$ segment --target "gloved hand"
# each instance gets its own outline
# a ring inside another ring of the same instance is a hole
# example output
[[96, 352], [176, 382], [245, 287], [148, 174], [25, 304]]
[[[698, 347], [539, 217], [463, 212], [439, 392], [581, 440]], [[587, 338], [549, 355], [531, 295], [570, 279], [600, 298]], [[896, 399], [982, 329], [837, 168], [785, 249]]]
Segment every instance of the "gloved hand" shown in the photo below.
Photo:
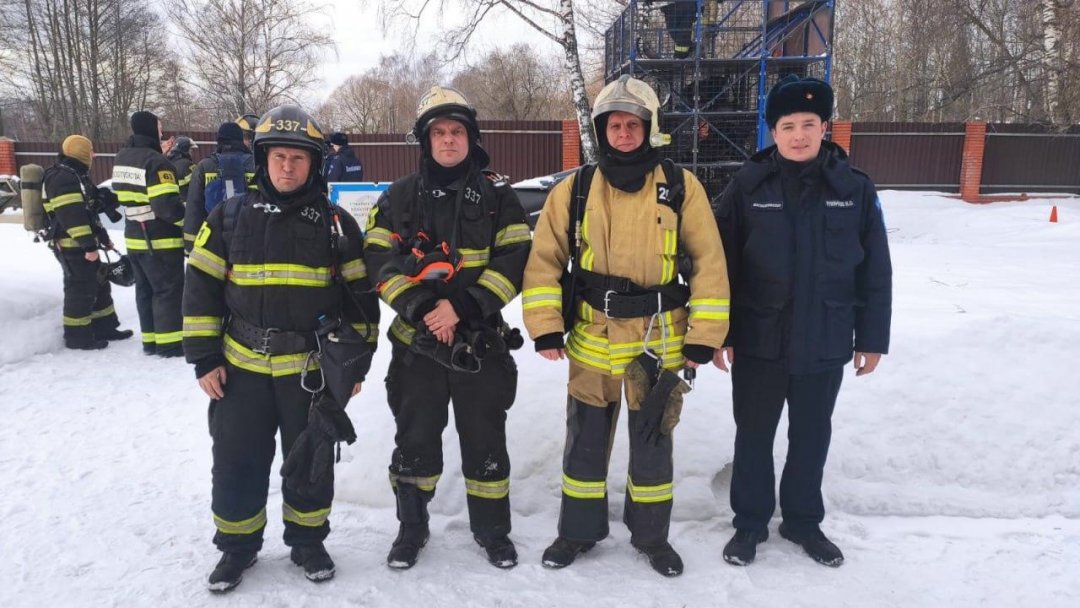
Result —
[[333, 469], [335, 461], [335, 445], [342, 440], [351, 445], [356, 439], [355, 429], [345, 412], [337, 407], [323, 394], [309, 410], [308, 425], [297, 438], [282, 466], [281, 474], [287, 487], [303, 496], [316, 497], [325, 495], [328, 488], [333, 489]]

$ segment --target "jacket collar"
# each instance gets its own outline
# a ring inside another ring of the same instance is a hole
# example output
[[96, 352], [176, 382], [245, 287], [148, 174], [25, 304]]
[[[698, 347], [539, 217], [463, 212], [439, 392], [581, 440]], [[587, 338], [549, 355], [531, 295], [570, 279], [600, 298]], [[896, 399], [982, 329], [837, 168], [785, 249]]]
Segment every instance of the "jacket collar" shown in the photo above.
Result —
[[[822, 148], [824, 155], [820, 168], [822, 175], [833, 191], [844, 198], [853, 193], [859, 185], [850, 165], [846, 152], [838, 145], [829, 141], [822, 141]], [[747, 160], [738, 175], [739, 181], [747, 191], [753, 191], [774, 174], [780, 175], [777, 147], [773, 145], [759, 151]]]

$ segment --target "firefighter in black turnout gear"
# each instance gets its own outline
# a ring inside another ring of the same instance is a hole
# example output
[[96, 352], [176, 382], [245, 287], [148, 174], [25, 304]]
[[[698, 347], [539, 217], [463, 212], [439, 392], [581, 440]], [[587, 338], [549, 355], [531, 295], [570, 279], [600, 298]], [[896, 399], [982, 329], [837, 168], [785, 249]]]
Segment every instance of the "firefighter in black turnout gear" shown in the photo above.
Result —
[[774, 435], [786, 400], [789, 409], [788, 452], [780, 484], [781, 536], [801, 546], [815, 561], [834, 567], [843, 564], [843, 553], [819, 529], [824, 516], [821, 486], [831, 435], [831, 417], [843, 376], [843, 366], [853, 358], [857, 377], [873, 372], [889, 345], [891, 311], [892, 271], [883, 215], [874, 185], [867, 175], [851, 167], [842, 148], [823, 139], [832, 112], [833, 92], [826, 82], [791, 75], [775, 84], [766, 101], [766, 119], [776, 144], [757, 153], [746, 162], [723, 193], [716, 215], [729, 265], [732, 289], [731, 332], [724, 348], [716, 353], [713, 364], [726, 372], [731, 363], [734, 418], [737, 426], [730, 497], [736, 533], [723, 549], [724, 559], [742, 567], [755, 560], [756, 545], [768, 539], [768, 524], [776, 507], [773, 456]]
[[110, 340], [129, 339], [134, 333], [130, 330], [118, 330], [119, 322], [113, 305], [110, 284], [104, 275], [99, 250], [114, 248], [108, 233], [102, 226], [98, 214], [108, 209], [115, 214], [115, 199], [110, 202], [111, 192], [97, 189], [89, 179], [89, 170], [93, 159], [92, 142], [83, 135], [70, 135], [62, 144], [59, 163], [45, 172], [43, 180], [44, 209], [49, 216], [49, 232], [46, 238], [62, 267], [64, 291], [63, 322], [65, 347], [73, 349], [93, 350], [105, 348]]
[[256, 188], [253, 182], [255, 171], [254, 157], [245, 141], [245, 136], [241, 126], [234, 122], [225, 122], [219, 126], [216, 137], [217, 147], [213, 154], [203, 159], [192, 169], [190, 177], [191, 183], [186, 200], [183, 232], [185, 252], [190, 254], [197, 233], [211, 210], [225, 200], [246, 190]]
[[[297, 106], [283, 105], [268, 112], [259, 123], [254, 141], [257, 189], [231, 198], [213, 210], [200, 230], [189, 258], [184, 298], [184, 350], [204, 391], [210, 396], [209, 423], [213, 443], [212, 510], [217, 531], [213, 541], [224, 554], [209, 578], [209, 589], [219, 593], [237, 586], [245, 569], [253, 564], [263, 543], [268, 488], [278, 428], [285, 460], [282, 494], [285, 544], [291, 547], [291, 561], [303, 567], [306, 578], [318, 582], [333, 577], [335, 566], [322, 544], [330, 530], [328, 521], [333, 495], [333, 444], [356, 439], [343, 407], [359, 390], [377, 339], [379, 309], [362, 260], [362, 236], [355, 219], [329, 203], [319, 171], [322, 134], [316, 121]], [[360, 334], [361, 352], [340, 366], [328, 360], [340, 336]], [[314, 464], [328, 465], [329, 469], [296, 470], [291, 463], [315, 449]], [[352, 373], [344, 391], [335, 391], [335, 378]]]
[[182, 226], [184, 215], [184, 207], [174, 167], [161, 151], [161, 128], [158, 118], [150, 112], [140, 111], [131, 116], [132, 136], [115, 157], [112, 187], [126, 213], [125, 243], [135, 273], [136, 301], [140, 324], [144, 353], [170, 357], [182, 355], [181, 306], [184, 274]]
[[388, 399], [397, 427], [389, 472], [401, 528], [387, 558], [390, 568], [411, 568], [429, 535], [427, 504], [433, 496], [443, 468], [441, 435], [448, 421], [448, 404], [452, 401], [461, 450], [471, 531], [493, 565], [505, 569], [517, 564], [516, 550], [510, 539], [509, 464], [505, 430], [506, 412], [516, 398], [517, 368], [509, 351], [521, 346], [520, 334], [503, 323], [500, 310], [518, 294], [530, 246], [530, 234], [522, 207], [506, 179], [486, 170], [490, 158], [479, 145], [480, 135], [475, 111], [459, 91], [434, 85], [420, 100], [412, 136], [423, 146], [419, 171], [395, 181], [379, 200], [368, 219], [364, 255], [381, 299], [398, 313], [389, 330], [393, 353], [386, 380]]
[[174, 167], [178, 185], [180, 190], [180, 197], [182, 201], [187, 201], [194, 163], [191, 153], [191, 149], [197, 149], [198, 145], [193, 142], [189, 136], [176, 137], [172, 148], [166, 156]]

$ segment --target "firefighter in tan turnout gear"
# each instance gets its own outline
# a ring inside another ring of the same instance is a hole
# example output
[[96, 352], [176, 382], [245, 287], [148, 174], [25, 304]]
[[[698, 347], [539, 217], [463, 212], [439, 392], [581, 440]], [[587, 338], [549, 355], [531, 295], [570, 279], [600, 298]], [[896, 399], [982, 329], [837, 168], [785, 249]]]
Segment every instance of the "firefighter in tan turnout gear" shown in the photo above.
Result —
[[[542, 555], [545, 567], [564, 567], [608, 535], [607, 468], [621, 397], [625, 390], [629, 413], [630, 457], [624, 515], [633, 546], [647, 556], [654, 570], [671, 577], [683, 572], [682, 560], [667, 541], [673, 495], [672, 430], [688, 387], [674, 372], [710, 362], [715, 349], [721, 347], [728, 329], [729, 293], [724, 254], [705, 192], [693, 174], [660, 159], [655, 147], [666, 142], [659, 130], [658, 100], [653, 90], [641, 81], [625, 76], [602, 89], [591, 117], [602, 146], [599, 167], [586, 167], [554, 187], [538, 221], [524, 279], [523, 302], [525, 324], [539, 354], [548, 360], [570, 359], [566, 444], [563, 462], [562, 503], [557, 540]], [[573, 275], [563, 277], [570, 263]]]
[[389, 332], [393, 350], [386, 381], [388, 402], [396, 423], [395, 447], [388, 470], [396, 498], [400, 529], [386, 560], [391, 569], [412, 568], [429, 536], [427, 503], [432, 499], [443, 465], [441, 436], [448, 422], [448, 406], [452, 401], [459, 441], [471, 531], [493, 565], [504, 569], [517, 565], [517, 552], [508, 535], [511, 530], [509, 488], [510, 463], [506, 445], [505, 422], [516, 395], [517, 367], [509, 351], [521, 346], [521, 335], [504, 324], [500, 311], [518, 294], [531, 239], [522, 206], [505, 178], [487, 170], [488, 156], [481, 146], [476, 113], [459, 91], [435, 85], [421, 98], [413, 131], [422, 148], [419, 171], [395, 181], [382, 196], [369, 217], [364, 256], [381, 299], [397, 313]]

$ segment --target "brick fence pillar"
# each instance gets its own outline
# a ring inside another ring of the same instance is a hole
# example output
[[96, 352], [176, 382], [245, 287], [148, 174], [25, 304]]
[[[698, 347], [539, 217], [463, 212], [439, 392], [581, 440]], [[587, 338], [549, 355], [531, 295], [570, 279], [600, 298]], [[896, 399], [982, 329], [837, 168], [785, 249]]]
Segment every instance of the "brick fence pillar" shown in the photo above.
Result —
[[17, 175], [17, 169], [15, 151], [15, 141], [9, 138], [0, 136], [0, 175]]
[[580, 165], [581, 151], [580, 130], [576, 120], [564, 120], [562, 123], [562, 170], [572, 169]]
[[831, 141], [844, 149], [844, 151], [850, 154], [851, 150], [852, 129], [852, 125], [851, 121], [836, 120], [832, 122], [831, 131]]
[[961, 170], [960, 175], [960, 197], [967, 202], [979, 202], [987, 126], [986, 122], [967, 122], [965, 126], [965, 137], [963, 145]]

